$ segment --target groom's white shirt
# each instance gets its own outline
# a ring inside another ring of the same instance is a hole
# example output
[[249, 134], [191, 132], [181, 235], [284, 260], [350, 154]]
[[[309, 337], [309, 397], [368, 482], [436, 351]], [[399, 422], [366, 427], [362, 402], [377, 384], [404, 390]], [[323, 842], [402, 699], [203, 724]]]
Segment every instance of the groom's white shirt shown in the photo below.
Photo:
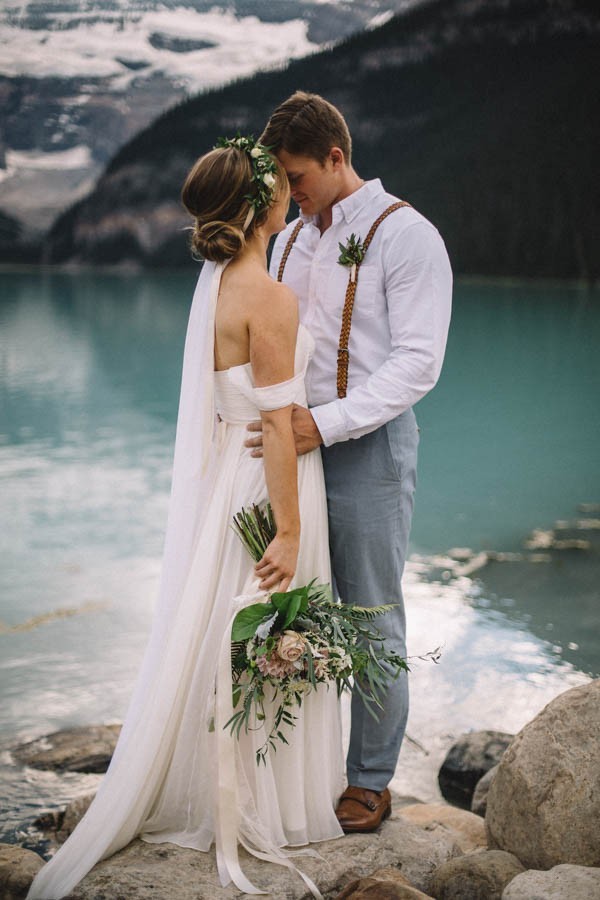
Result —
[[[444, 243], [436, 228], [426, 218], [409, 206], [392, 213], [378, 228], [359, 271], [349, 346], [348, 392], [344, 399], [337, 398], [336, 379], [339, 336], [349, 269], [337, 262], [340, 252], [339, 243], [345, 244], [352, 233], [364, 240], [375, 219], [398, 198], [385, 192], [379, 178], [369, 181], [332, 208], [332, 225], [321, 236], [314, 217], [300, 215], [304, 223], [285, 266], [284, 280], [298, 295], [301, 320], [316, 340], [315, 352], [307, 373], [308, 404], [326, 446], [367, 434], [412, 406], [430, 390], [438, 380], [444, 356], [451, 312], [452, 274]], [[274, 278], [295, 220], [277, 238], [269, 268]]]

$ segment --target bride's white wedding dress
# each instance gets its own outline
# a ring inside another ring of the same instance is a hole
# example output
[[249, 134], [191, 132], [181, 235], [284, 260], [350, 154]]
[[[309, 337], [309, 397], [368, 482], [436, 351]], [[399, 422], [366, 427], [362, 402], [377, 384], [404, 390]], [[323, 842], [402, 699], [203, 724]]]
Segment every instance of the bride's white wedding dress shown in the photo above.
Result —
[[[214, 314], [222, 266], [205, 263], [193, 303], [209, 303], [209, 311], [191, 312], [179, 417], [173, 488], [164, 564], [162, 596], [119, 741], [93, 803], [66, 842], [36, 875], [25, 900], [56, 900], [66, 895], [98, 861], [111, 855], [138, 836], [149, 843], [169, 842], [207, 852], [214, 841], [222, 884], [233, 880], [242, 891], [261, 892], [243, 877], [237, 859], [237, 841], [259, 857], [290, 864], [279, 848], [339, 837], [343, 834], [334, 810], [344, 784], [339, 701], [334, 686], [322, 686], [305, 697], [294, 729], [287, 734], [289, 745], [278, 744], [276, 753], [268, 752], [265, 765], [256, 763], [254, 751], [264, 743], [269, 723], [236, 739], [221, 727], [231, 712], [229, 628], [238, 606], [258, 600], [254, 563], [231, 527], [232, 516], [244, 506], [267, 500], [263, 460], [254, 458], [244, 446], [247, 422], [259, 418], [260, 409], [276, 409], [293, 402], [306, 405], [304, 377], [315, 342], [302, 325], [297, 338], [294, 379], [274, 386], [254, 388], [250, 364], [212, 373]], [[325, 491], [319, 451], [297, 458], [302, 541], [293, 585], [330, 580]], [[210, 424], [210, 448], [197, 447], [205, 462], [200, 474], [197, 461], [177, 483], [178, 454], [188, 454], [201, 413]], [[185, 404], [184, 391], [195, 378], [206, 378], [201, 407]], [[198, 345], [191, 351], [188, 343], [198, 339], [197, 330], [204, 331], [202, 350], [210, 353], [211, 371], [198, 365]], [[201, 511], [191, 494], [194, 482], [204, 499]]]

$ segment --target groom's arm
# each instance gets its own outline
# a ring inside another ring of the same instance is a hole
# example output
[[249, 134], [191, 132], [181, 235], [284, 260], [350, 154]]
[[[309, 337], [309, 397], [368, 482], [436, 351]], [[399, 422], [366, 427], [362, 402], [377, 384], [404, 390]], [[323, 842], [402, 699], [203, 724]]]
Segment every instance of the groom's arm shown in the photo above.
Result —
[[[383, 252], [385, 286], [392, 350], [381, 366], [372, 373], [364, 383], [351, 389], [345, 398], [314, 407], [309, 411], [314, 424], [313, 441], [319, 436], [325, 447], [340, 441], [358, 438], [376, 429], [411, 407], [436, 384], [441, 370], [446, 344], [451, 312], [452, 274], [445, 245], [436, 229], [428, 222], [417, 222], [395, 235]], [[309, 425], [303, 416], [305, 430]]]

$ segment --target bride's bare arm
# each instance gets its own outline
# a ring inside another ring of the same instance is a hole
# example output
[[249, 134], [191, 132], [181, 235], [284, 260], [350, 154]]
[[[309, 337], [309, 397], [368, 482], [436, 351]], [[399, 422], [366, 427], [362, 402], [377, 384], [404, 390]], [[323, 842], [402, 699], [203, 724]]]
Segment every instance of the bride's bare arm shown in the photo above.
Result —
[[[287, 590], [296, 570], [300, 533], [297, 479], [297, 459], [292, 424], [292, 405], [280, 409], [261, 412], [265, 474], [267, 489], [277, 526], [277, 535], [268, 547], [255, 569], [262, 589]], [[295, 295], [285, 286], [270, 282], [266, 289], [252, 306], [248, 321], [250, 356], [255, 386], [261, 387], [279, 383], [293, 377], [298, 316]]]

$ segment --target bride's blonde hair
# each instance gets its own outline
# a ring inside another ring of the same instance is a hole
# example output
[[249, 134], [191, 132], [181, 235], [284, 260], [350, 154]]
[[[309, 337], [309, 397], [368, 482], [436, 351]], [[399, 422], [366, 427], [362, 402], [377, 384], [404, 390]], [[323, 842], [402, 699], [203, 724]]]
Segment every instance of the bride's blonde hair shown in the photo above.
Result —
[[195, 220], [191, 237], [191, 246], [193, 254], [207, 260], [222, 262], [239, 254], [245, 246], [247, 238], [267, 220], [270, 209], [280, 190], [287, 185], [287, 176], [275, 158], [268, 154], [274, 166], [275, 184], [270, 193], [270, 202], [256, 210], [256, 201], [250, 202], [256, 191], [255, 171], [249, 153], [235, 146], [216, 147], [198, 159], [187, 176], [181, 194], [182, 203]]

